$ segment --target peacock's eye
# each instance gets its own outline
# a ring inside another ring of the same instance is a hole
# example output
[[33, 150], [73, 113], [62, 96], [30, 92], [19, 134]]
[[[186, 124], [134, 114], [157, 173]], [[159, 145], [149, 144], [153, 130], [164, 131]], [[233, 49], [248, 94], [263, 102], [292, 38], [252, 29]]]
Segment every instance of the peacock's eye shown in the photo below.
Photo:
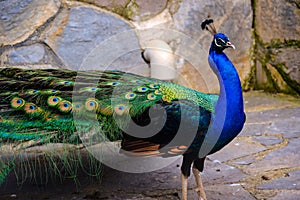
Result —
[[223, 39], [219, 38], [216, 38], [215, 40], [215, 44], [219, 47], [221, 47], [225, 45], [226, 45], [226, 43]]

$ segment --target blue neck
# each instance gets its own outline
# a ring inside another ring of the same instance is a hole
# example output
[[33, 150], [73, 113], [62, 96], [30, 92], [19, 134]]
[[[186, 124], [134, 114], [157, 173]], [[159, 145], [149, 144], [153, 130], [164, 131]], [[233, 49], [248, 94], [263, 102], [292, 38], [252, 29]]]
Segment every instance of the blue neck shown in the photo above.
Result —
[[[219, 98], [216, 104], [215, 109], [214, 122], [211, 126], [222, 131], [217, 144], [214, 149], [218, 150], [235, 138], [242, 128], [245, 120], [244, 117], [244, 111], [242, 91], [240, 80], [237, 72], [231, 61], [229, 59], [223, 52], [217, 52], [213, 49], [211, 49], [209, 55], [209, 62], [211, 67], [214, 71], [218, 77], [220, 88], [220, 93]], [[222, 127], [222, 129], [219, 128]]]

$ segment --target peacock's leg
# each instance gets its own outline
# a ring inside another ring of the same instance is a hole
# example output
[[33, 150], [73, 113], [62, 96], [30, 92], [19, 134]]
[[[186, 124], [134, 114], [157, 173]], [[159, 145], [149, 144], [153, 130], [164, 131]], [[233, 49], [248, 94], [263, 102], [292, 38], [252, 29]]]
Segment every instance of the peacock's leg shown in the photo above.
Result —
[[181, 173], [182, 187], [182, 200], [187, 200], [188, 183], [188, 177], [183, 174], [184, 173]]
[[196, 180], [197, 186], [195, 189], [195, 190], [197, 193], [199, 197], [199, 200], [207, 200], [206, 197], [206, 196], [203, 185], [202, 180], [200, 175], [200, 171], [193, 166], [192, 170]]

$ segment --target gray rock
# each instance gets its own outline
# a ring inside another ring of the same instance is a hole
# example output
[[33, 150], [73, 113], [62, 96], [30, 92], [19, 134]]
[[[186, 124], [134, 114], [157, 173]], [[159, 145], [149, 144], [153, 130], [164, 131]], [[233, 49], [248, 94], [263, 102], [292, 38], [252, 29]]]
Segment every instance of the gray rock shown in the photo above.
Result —
[[246, 177], [246, 175], [240, 170], [235, 167], [216, 161], [212, 161], [208, 158], [205, 162], [205, 165], [204, 170], [201, 176], [203, 181], [205, 185], [211, 185], [222, 184], [235, 183], [239, 182], [242, 179]]
[[257, 199], [255, 198], [239, 184], [231, 184], [229, 185], [219, 185], [209, 186], [205, 188], [207, 195], [208, 199], [213, 200], [228, 200], [242, 200], [240, 199], [247, 200], [253, 200]]
[[[204, 93], [218, 93], [219, 91], [219, 84], [217, 79], [212, 70], [209, 69], [209, 74], [207, 73], [202, 64], [200, 69], [196, 67], [188, 62], [185, 62], [180, 70], [180, 76], [176, 79], [176, 83], [193, 89]], [[207, 60], [207, 57], [206, 59], [203, 60]], [[208, 65], [207, 68], [208, 70]]]
[[284, 168], [288, 168], [299, 167], [300, 165], [300, 153], [299, 155], [300, 148], [299, 144], [300, 140], [300, 138], [295, 138], [297, 139], [291, 139], [287, 145], [288, 146], [286, 146], [282, 148], [271, 152], [267, 155], [261, 160], [257, 162], [251, 164], [244, 169], [245, 172], [252, 175], [259, 173], [261, 173], [266, 171], [279, 169]]
[[290, 191], [286, 192], [280, 192], [275, 196], [271, 198], [267, 199], [270, 200], [295, 200], [299, 199], [300, 193], [300, 191]]
[[269, 146], [281, 143], [282, 141], [283, 140], [275, 136], [257, 136], [252, 138], [253, 141], [261, 143], [262, 145]]
[[[81, 0], [81, 2], [84, 2], [95, 5], [99, 7], [104, 8], [111, 11], [115, 11], [114, 10], [126, 7], [126, 6], [129, 2], [131, 0]], [[76, 3], [76, 0], [72, 0], [70, 1], [75, 1]]]
[[254, 3], [255, 8], [254, 9], [256, 13], [254, 26], [257, 37], [257, 47], [255, 51], [256, 57], [258, 58], [256, 64], [256, 88], [274, 92], [274, 91], [292, 94], [296, 94], [299, 93], [300, 74], [298, 66], [299, 66], [299, 36], [298, 38], [300, 27], [299, 2], [291, 0], [287, 1], [267, 0], [259, 0]]
[[54, 65], [54, 67], [63, 67], [62, 63], [58, 57], [50, 50], [43, 44], [37, 43], [35, 43], [30, 45], [12, 48], [10, 48], [3, 53], [1, 57], [2, 58], [1, 62], [5, 65], [7, 66], [34, 65], [50, 65], [50, 64]]
[[216, 160], [222, 162], [241, 157], [248, 155], [249, 155], [262, 151], [266, 150], [266, 148], [262, 146], [256, 145], [252, 143], [243, 140], [239, 140], [235, 139], [221, 150], [218, 152], [208, 157], [212, 160]]
[[133, 15], [131, 18], [131, 19], [136, 20], [145, 20], [155, 16], [161, 12], [166, 8], [168, 0], [154, 0], [150, 1], [136, 0], [135, 2], [137, 5], [137, 13], [133, 14]]
[[291, 171], [293, 172], [289, 172], [287, 177], [283, 177], [275, 180], [258, 186], [257, 188], [260, 189], [266, 189], [271, 190], [269, 189], [287, 190], [300, 190], [300, 171]]
[[292, 39], [296, 40], [299, 39], [300, 20], [299, 9], [296, 5], [290, 1], [265, 0], [256, 0], [255, 3], [255, 9], [256, 13], [255, 20], [255, 25], [256, 31], [261, 39], [262, 38], [263, 42], [269, 42], [273, 39], [279, 39], [282, 41]]
[[[288, 91], [293, 89], [289, 86], [289, 82], [284, 80], [284, 76], [280, 74], [278, 69], [282, 68], [286, 68], [277, 65], [278, 64], [271, 63], [273, 64], [268, 63], [267, 62], [265, 66], [266, 68], [266, 73], [270, 73], [270, 74], [272, 78], [276, 83], [276, 84], [278, 87], [278, 91]], [[277, 67], [275, 67], [276, 65], [278, 66]], [[297, 92], [297, 89], [296, 91], [293, 92]]]
[[291, 79], [297, 81], [300, 85], [300, 67], [299, 69], [300, 63], [300, 59], [299, 55], [300, 49], [298, 48], [283, 48], [278, 50], [277, 49], [275, 61], [277, 63], [281, 63], [285, 64], [285, 67], [283, 69], [289, 76]]
[[[46, 42], [69, 68], [74, 69], [79, 69], [83, 61], [88, 58], [88, 56], [92, 51], [96, 49], [98, 54], [92, 54], [95, 56], [93, 62], [81, 69], [100, 69], [107, 66], [125, 54], [138, 49], [140, 50], [137, 38], [130, 30], [132, 30], [131, 26], [125, 21], [115, 16], [115, 15], [99, 11], [89, 7], [81, 6], [69, 9], [71, 11], [64, 10], [54, 21], [52, 25], [48, 27], [42, 35], [42, 37]], [[137, 58], [132, 56], [122, 65], [130, 65], [132, 61], [141, 60], [140, 56]], [[129, 31], [128, 37], [126, 37], [126, 31]], [[117, 34], [121, 35], [119, 39]], [[108, 58], [112, 60], [107, 61]]]
[[[290, 96], [280, 96], [282, 98], [278, 98], [279, 96], [273, 94], [265, 93], [260, 92], [262, 91], [256, 91], [254, 92], [244, 93], [245, 102], [245, 110], [248, 112], [256, 112], [274, 109], [277, 109], [295, 106], [300, 105], [295, 103], [295, 102], [299, 102], [297, 98], [293, 98]], [[245, 122], [249, 123], [248, 120]]]
[[[247, 122], [246, 123], [243, 128], [240, 134], [238, 135], [241, 136], [245, 136], [247, 137], [252, 136], [256, 136], [264, 134], [268, 129], [270, 125], [270, 123], [266, 123], [258, 124], [260, 123], [252, 124], [247, 124]], [[248, 114], [247, 116], [247, 121], [249, 120]]]
[[248, 112], [247, 114], [247, 118], [246, 122], [249, 123], [264, 123], [269, 122], [271, 126], [271, 122], [276, 122], [285, 121], [288, 119], [296, 119], [300, 117], [298, 117], [300, 108], [298, 107], [290, 107], [288, 108], [276, 109], [266, 110], [258, 112]]
[[150, 76], [150, 69], [149, 65], [144, 62], [145, 61], [141, 59], [141, 51], [140, 49], [136, 49], [136, 50], [128, 52], [127, 54], [123, 55], [121, 55], [109, 65], [106, 69], [116, 69], [127, 72], [137, 74], [148, 77]]
[[[263, 67], [263, 66], [261, 62], [262, 61], [255, 60], [256, 72], [255, 72], [256, 84], [258, 89], [265, 88], [265, 87], [270, 85], [270, 83], [268, 83], [268, 79], [265, 71], [267, 70]], [[264, 55], [263, 55], [261, 56], [266, 56]]]
[[254, 156], [250, 155], [251, 156], [246, 156], [235, 160], [231, 162], [234, 164], [241, 165], [248, 165], [256, 161], [257, 160]]
[[[171, 164], [167, 167], [161, 170], [151, 172], [147, 173], [128, 173], [119, 171], [109, 168], [104, 168], [103, 181], [102, 190], [109, 193], [114, 191], [123, 190], [130, 190], [130, 187], [136, 191], [140, 191], [160, 189], [175, 189], [181, 187], [180, 168], [181, 164], [181, 159], [178, 160]], [[195, 187], [195, 181], [192, 175], [189, 181], [189, 187]]]
[[208, 1], [186, 0], [181, 2], [180, 7], [177, 12], [173, 15], [175, 27], [195, 40], [207, 51], [210, 45], [211, 37], [209, 33], [201, 30], [201, 22], [210, 14], [214, 19], [216, 28], [221, 32], [226, 33], [234, 44], [238, 47], [236, 51], [227, 51], [228, 56], [231, 58], [237, 69], [243, 83], [248, 76], [251, 68], [249, 53], [252, 43], [251, 31], [252, 21], [252, 16], [251, 1], [247, 0], [229, 1], [230, 0], [222, 1], [221, 0], [215, 1]]
[[[132, 19], [132, 17], [138, 14], [139, 8], [139, 7], [135, 1], [127, 0], [81, 0], [81, 2], [84, 2], [89, 4], [96, 5], [96, 6], [104, 9], [117, 14], [125, 18], [126, 19]], [[70, 0], [75, 2], [72, 4], [77, 4], [79, 2], [75, 0]]]
[[58, 11], [61, 4], [59, 0], [38, 0], [40, 1], [32, 0], [21, 0], [23, 1], [15, 0], [4, 0], [0, 2], [0, 46], [7, 45], [13, 45], [21, 42], [25, 40], [50, 18], [55, 15]]
[[[104, 169], [103, 183], [102, 187], [103, 191], [108, 193], [113, 191], [124, 190], [129, 190], [129, 188], [133, 188], [135, 192], [136, 191], [155, 190], [159, 189], [162, 190], [181, 189], [180, 167], [182, 162], [182, 157], [167, 167], [160, 170], [147, 173], [136, 174], [132, 174], [124, 172], [117, 171], [113, 169], [107, 168]], [[239, 182], [246, 175], [236, 168], [219, 162], [214, 162], [208, 159], [205, 162], [204, 170], [201, 174], [204, 185], [211, 185], [225, 183], [223, 184]], [[195, 180], [192, 172], [189, 178], [189, 188], [193, 188], [196, 187]]]
[[[61, 66], [56, 66], [49, 64], [28, 64], [24, 65], [20, 64], [22, 65], [11, 65], [8, 67], [14, 68], [29, 69], [59, 69], [60, 67]], [[5, 66], [1, 66], [0, 68], [7, 67]]]
[[10, 64], [18, 64], [27, 63], [36, 64], [41, 62], [45, 55], [45, 50], [43, 46], [39, 44], [32, 44], [34, 45], [26, 46], [22, 47], [13, 49], [8, 52], [8, 61], [6, 61]]
[[[300, 118], [296, 116], [290, 116], [289, 120], [280, 121], [272, 122], [269, 128], [266, 132], [267, 133], [281, 133], [284, 138], [295, 138], [300, 136]], [[296, 110], [298, 110], [297, 108]]]
[[93, 190], [95, 191], [90, 191], [82, 198], [76, 198], [76, 200], [93, 199], [100, 199], [119, 200], [178, 200], [178, 192], [174, 190], [175, 191], [159, 191], [161, 190], [153, 191], [147, 191], [142, 193], [138, 192], [137, 193], [133, 192], [121, 191], [108, 192], [110, 193], [101, 192], [98, 190]]

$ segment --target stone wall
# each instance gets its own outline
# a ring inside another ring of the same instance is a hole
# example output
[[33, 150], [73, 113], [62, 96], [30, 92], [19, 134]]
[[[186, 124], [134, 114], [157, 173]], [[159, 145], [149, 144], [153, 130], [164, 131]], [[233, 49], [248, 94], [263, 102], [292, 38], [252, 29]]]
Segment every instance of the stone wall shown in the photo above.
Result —
[[299, 48], [299, 1], [295, 0], [284, 1], [270, 0], [217, 0], [213, 1], [183, 0], [154, 0], [150, 1], [134, 0], [69, 0], [1, 0], [0, 5], [0, 62], [3, 67], [54, 68], [88, 69], [117, 69], [149, 76], [149, 69], [140, 56], [140, 51], [150, 39], [160, 39], [166, 41], [172, 48], [176, 55], [177, 65], [179, 76], [175, 81], [201, 91], [208, 92], [218, 92], [218, 83], [216, 78], [210, 70], [207, 63], [207, 53], [212, 38], [209, 33], [201, 30], [200, 23], [209, 15], [214, 18], [217, 29], [227, 34], [236, 47], [236, 51], [227, 50], [227, 53], [237, 68], [245, 91], [252, 88], [273, 90], [283, 92], [295, 93], [299, 92], [299, 59], [296, 55]]
[[254, 60], [256, 65], [256, 79], [254, 87], [256, 89], [262, 89], [273, 92], [281, 92], [299, 95], [300, 93], [300, 0], [288, 0], [284, 1], [272, 0], [254, 0], [254, 8], [255, 14], [254, 19], [255, 41], [255, 56]]

